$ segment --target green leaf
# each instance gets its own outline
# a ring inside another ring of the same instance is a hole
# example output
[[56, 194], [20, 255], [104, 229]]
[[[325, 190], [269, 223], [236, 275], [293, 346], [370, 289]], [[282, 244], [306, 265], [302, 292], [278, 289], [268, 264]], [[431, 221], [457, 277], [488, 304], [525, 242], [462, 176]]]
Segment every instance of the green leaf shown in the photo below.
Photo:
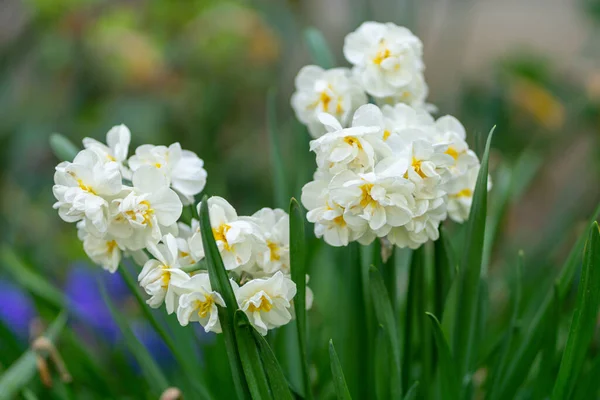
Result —
[[373, 363], [375, 383], [374, 383], [376, 398], [379, 399], [386, 399], [390, 398], [390, 367], [392, 360], [386, 339], [386, 335], [383, 329], [378, 329], [376, 339], [374, 343]]
[[409, 269], [408, 285], [406, 297], [406, 305], [404, 329], [403, 341], [402, 364], [402, 387], [408, 387], [411, 377], [412, 367], [413, 363], [412, 358], [412, 351], [413, 323], [415, 319], [415, 305], [418, 291], [420, 291], [418, 279], [418, 271], [424, 269], [424, 260], [423, 249], [420, 248], [413, 251]]
[[[549, 293], [539, 307], [524, 338], [517, 349], [512, 355], [510, 364], [500, 386], [498, 394], [499, 399], [513, 398], [521, 383], [525, 380], [537, 354], [541, 347], [545, 333], [554, 311], [554, 293]], [[585, 245], [586, 235], [581, 235], [577, 242], [573, 247], [557, 279], [556, 284], [559, 300], [562, 303], [572, 283], [584, 245]], [[600, 215], [600, 207], [598, 205], [589, 224], [590, 228], [595, 221]]]
[[124, 340], [128, 348], [136, 359], [147, 382], [154, 395], [160, 395], [165, 389], [169, 387], [168, 381], [146, 348], [137, 338], [131, 329], [128, 319], [115, 307], [106, 290], [105, 285], [99, 282], [100, 289], [102, 297], [107, 306], [112, 317], [118, 326], [123, 335]]
[[324, 37], [320, 31], [312, 26], [304, 30], [304, 36], [309, 52], [314, 63], [319, 66], [325, 69], [333, 68], [336, 65], [334, 57], [330, 50]]
[[58, 133], [54, 133], [50, 135], [50, 146], [53, 152], [58, 159], [62, 161], [67, 161], [71, 162], [75, 157], [78, 154], [79, 150], [71, 141], [64, 136]]
[[402, 388], [401, 381], [400, 352], [400, 348], [394, 313], [386, 288], [380, 273], [376, 268], [371, 267], [369, 275], [370, 281], [370, 289], [376, 316], [380, 326], [382, 326], [387, 338], [389, 347], [392, 354], [392, 366], [390, 383], [391, 385], [391, 397], [395, 399], [401, 399]]
[[514, 285], [512, 289], [513, 307], [508, 329], [501, 348], [496, 369], [491, 381], [489, 388], [490, 398], [494, 399], [497, 392], [496, 388], [500, 381], [507, 367], [509, 360], [509, 354], [517, 324], [522, 294], [522, 274], [524, 259], [524, 255], [522, 251], [520, 251], [518, 257], [516, 271], [516, 277], [513, 279]]
[[337, 396], [338, 400], [351, 400], [350, 393], [347, 386], [343, 371], [338, 357], [332, 339], [329, 342], [329, 351], [331, 367], [334, 383], [335, 389]]
[[205, 195], [202, 200], [199, 215], [202, 240], [211, 286], [213, 290], [221, 294], [227, 307], [218, 307], [219, 320], [221, 325], [232, 375], [238, 398], [242, 399], [246, 399], [250, 397], [246, 383], [241, 361], [239, 357], [235, 333], [234, 316], [235, 312], [238, 308], [237, 302], [221, 257], [213, 235], [208, 208], [208, 197]]
[[129, 272], [124, 265], [120, 265], [118, 270], [126, 284], [130, 292], [134, 297], [145, 318], [151, 325], [155, 331], [162, 339], [171, 352], [190, 382], [196, 392], [204, 398], [209, 399], [212, 397], [206, 388], [206, 380], [202, 374], [198, 374], [193, 363], [193, 357], [182, 353], [179, 347], [176, 346], [172, 338], [168, 333], [164, 326], [160, 324], [156, 317], [152, 312], [151, 308], [145, 302], [139, 290], [139, 286], [135, 284], [133, 279]]
[[276, 105], [277, 97], [277, 93], [275, 89], [271, 88], [268, 93], [267, 98], [267, 124], [270, 148], [271, 164], [274, 192], [274, 199], [277, 208], [284, 208], [289, 198], [286, 180], [286, 176], [279, 139], [278, 130]]
[[[28, 350], [12, 365], [6, 371], [0, 378], [0, 400], [7, 400], [12, 399], [22, 390], [28, 385], [31, 380], [37, 373], [37, 354], [32, 350]], [[66, 311], [62, 311], [53, 322], [43, 336], [54, 343], [66, 324], [67, 320], [67, 315]]]
[[415, 381], [411, 387], [409, 389], [405, 397], [404, 396], [404, 400], [415, 400], [418, 393], [419, 382], [417, 381]]
[[263, 336], [254, 329], [252, 329], [253, 336], [258, 348], [259, 353], [262, 360], [265, 371], [267, 375], [273, 398], [279, 400], [292, 400], [293, 397], [282, 369], [273, 352], [273, 351]]
[[565, 349], [551, 399], [556, 400], [569, 398], [576, 384], [596, 328], [598, 313], [600, 306], [600, 231], [596, 221], [590, 229], [589, 237], [584, 250], [584, 259], [577, 297], [577, 301]]
[[0, 249], [0, 262], [4, 270], [9, 272], [15, 281], [34, 295], [42, 299], [47, 303], [59, 309], [63, 308], [66, 302], [63, 293], [57, 289], [44, 278], [29, 268], [17, 255], [9, 246], [5, 244]]
[[[557, 364], [556, 361], [556, 347], [558, 334], [560, 330], [560, 303], [557, 284], [555, 282], [554, 289], [554, 295], [551, 310], [546, 327], [546, 334], [543, 339], [541, 357], [537, 377], [534, 383], [534, 398], [546, 399], [550, 398], [552, 387], [547, 383], [555, 380]], [[587, 398], [585, 397], [573, 397], [576, 398]]]
[[296, 316], [296, 323], [298, 331], [298, 343], [302, 367], [302, 373], [304, 385], [304, 396], [308, 399], [312, 399], [312, 395], [308, 365], [307, 348], [306, 299], [306, 258], [304, 223], [304, 216], [300, 206], [296, 200], [292, 198], [290, 205], [290, 264], [292, 280], [296, 283], [297, 293], [294, 299], [294, 308]]
[[234, 317], [235, 333], [241, 362], [251, 396], [254, 400], [272, 399], [267, 379], [252, 332], [254, 329], [250, 324], [246, 316], [243, 311], [237, 310]]
[[487, 202], [488, 163], [491, 143], [495, 127], [489, 133], [478, 176], [468, 222], [466, 227], [467, 233], [459, 275], [458, 299], [454, 326], [453, 347], [459, 373], [461, 377], [470, 372], [473, 367], [473, 362], [476, 357], [474, 340], [477, 322], [477, 309], [485, 234]]
[[444, 395], [444, 399], [459, 399], [460, 395], [460, 382], [457, 374], [456, 365], [447, 341], [442, 331], [441, 326], [437, 318], [432, 313], [426, 313], [430, 320], [436, 345], [438, 350], [439, 359], [438, 360], [438, 376], [440, 380], [441, 391]]
[[456, 263], [454, 254], [450, 244], [449, 245], [446, 229], [442, 226], [440, 226], [439, 239], [434, 242], [434, 249], [435, 275], [434, 279], [435, 289], [435, 314], [443, 318], [444, 305], [456, 273]]

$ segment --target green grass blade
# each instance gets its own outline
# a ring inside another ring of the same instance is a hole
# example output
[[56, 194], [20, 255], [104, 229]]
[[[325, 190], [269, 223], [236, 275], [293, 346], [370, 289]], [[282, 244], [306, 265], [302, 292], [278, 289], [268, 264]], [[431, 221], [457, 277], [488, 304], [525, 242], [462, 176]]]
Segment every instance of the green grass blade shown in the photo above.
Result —
[[255, 329], [252, 329], [252, 333], [255, 341], [258, 347], [259, 352], [268, 379], [272, 394], [274, 399], [281, 400], [292, 400], [293, 398], [284, 373], [271, 348], [263, 336], [258, 333]]
[[234, 314], [238, 307], [236, 299], [221, 257], [213, 235], [208, 208], [207, 196], [205, 195], [202, 200], [200, 212], [199, 216], [200, 220], [200, 227], [202, 234], [202, 239], [208, 271], [212, 289], [220, 293], [224, 300], [227, 308], [218, 307], [219, 318], [221, 325], [232, 375], [238, 398], [242, 399], [246, 399], [250, 397], [247, 386], [245, 381], [243, 368], [238, 353], [235, 331], [234, 318]]
[[473, 367], [473, 362], [476, 357], [474, 340], [476, 331], [478, 295], [480, 283], [485, 232], [487, 205], [488, 159], [489, 160], [490, 147], [494, 132], [494, 127], [488, 137], [479, 172], [473, 198], [469, 219], [467, 223], [467, 235], [459, 275], [459, 282], [458, 297], [453, 339], [455, 343], [453, 347], [459, 373], [461, 377], [470, 372]]
[[133, 332], [127, 319], [114, 305], [106, 291], [105, 285], [99, 282], [100, 289], [102, 297], [107, 306], [112, 317], [118, 326], [123, 336], [125, 342], [128, 348], [136, 359], [139, 365], [149, 387], [156, 396], [162, 393], [169, 385], [167, 380], [163, 373], [144, 345], [138, 340]]
[[413, 400], [417, 398], [419, 383], [418, 381], [415, 381], [411, 387], [409, 389], [405, 397], [404, 396], [404, 400]]
[[304, 32], [304, 38], [313, 62], [325, 69], [333, 68], [336, 65], [334, 57], [322, 33], [317, 29], [313, 27], [309, 27]]
[[64, 136], [57, 133], [53, 133], [50, 137], [50, 146], [53, 152], [58, 159], [62, 161], [67, 161], [71, 162], [75, 157], [80, 150], [68, 139]]
[[343, 371], [337, 354], [332, 340], [329, 340], [329, 351], [331, 367], [334, 383], [335, 389], [337, 396], [338, 400], [351, 400], [351, 396], [347, 386]]
[[411, 378], [412, 366], [412, 353], [413, 321], [415, 318], [415, 300], [419, 289], [418, 284], [418, 271], [424, 269], [423, 250], [424, 249], [420, 248], [412, 252], [412, 257], [410, 262], [408, 287], [406, 297], [406, 305], [404, 329], [403, 341], [402, 364], [402, 387], [408, 387]]
[[308, 399], [312, 399], [310, 379], [308, 367], [307, 344], [306, 301], [306, 258], [304, 220], [304, 216], [301, 208], [296, 199], [292, 199], [290, 203], [290, 264], [292, 280], [296, 283], [297, 293], [294, 299], [294, 307], [298, 332], [298, 343], [302, 367], [302, 372], [304, 387], [304, 396]]
[[63, 293], [57, 289], [40, 275], [28, 267], [6, 243], [0, 249], [0, 262], [2, 269], [9, 272], [15, 281], [34, 295], [44, 300], [48, 304], [56, 308], [61, 309], [65, 306], [65, 299]]
[[600, 379], [597, 378], [600, 376], [600, 356], [596, 356], [587, 372], [583, 374], [578, 383], [572, 398], [575, 399], [594, 399], [598, 398], [598, 392], [600, 388]]
[[[0, 400], [4, 400], [13, 399], [31, 380], [37, 374], [37, 354], [32, 350], [28, 350], [12, 365], [0, 377]], [[66, 324], [67, 320], [67, 315], [66, 311], [62, 311], [56, 318], [49, 327], [43, 336], [54, 343]]]
[[376, 268], [371, 267], [369, 275], [370, 281], [370, 289], [376, 316], [379, 323], [385, 332], [392, 355], [392, 366], [390, 383], [391, 385], [391, 398], [396, 399], [401, 399], [402, 388], [401, 381], [400, 352], [400, 348], [394, 313], [386, 288], [380, 273]]
[[[556, 351], [557, 339], [560, 328], [560, 304], [557, 285], [555, 283], [553, 302], [551, 309], [552, 311], [549, 317], [546, 331], [547, 333], [543, 339], [540, 362], [538, 370], [537, 378], [534, 383], [534, 398], [538, 399], [549, 399], [553, 388], [547, 382], [553, 382], [556, 376], [556, 370], [557, 366], [556, 357]], [[582, 397], [573, 397], [577, 399]]]
[[589, 237], [584, 250], [584, 259], [577, 297], [577, 301], [565, 349], [552, 395], [552, 400], [566, 399], [571, 395], [576, 384], [593, 337], [597, 321], [598, 311], [600, 307], [600, 231], [596, 221], [590, 229]]
[[434, 338], [438, 351], [438, 376], [440, 381], [441, 391], [444, 395], [444, 399], [459, 399], [460, 395], [460, 382], [456, 372], [456, 365], [447, 341], [442, 331], [440, 323], [436, 317], [430, 313], [425, 313], [430, 318]]
[[272, 399], [266, 374], [263, 367], [256, 343], [253, 337], [252, 330], [254, 330], [243, 311], [239, 310], [235, 312], [234, 322], [235, 326], [235, 332], [239, 354], [249, 390], [253, 399], [258, 400], [265, 400]]
[[435, 272], [434, 276], [435, 294], [435, 304], [434, 309], [436, 314], [443, 318], [444, 306], [446, 302], [446, 298], [449, 292], [456, 273], [456, 263], [452, 248], [448, 241], [447, 233], [444, 227], [440, 226], [440, 238], [434, 244], [434, 263]]
[[267, 123], [271, 161], [271, 165], [274, 191], [274, 198], [276, 207], [284, 209], [289, 199], [286, 181], [286, 176], [284, 164], [282, 158], [282, 152], [278, 132], [277, 113], [276, 109], [277, 91], [273, 88], [269, 90], [267, 97]]
[[513, 299], [513, 307], [508, 330], [499, 353], [497, 366], [489, 387], [490, 398], [494, 399], [497, 392], [496, 388], [500, 381], [507, 367], [509, 360], [509, 353], [518, 321], [519, 312], [522, 295], [522, 275], [524, 259], [524, 253], [521, 251], [518, 256], [516, 271], [516, 275], [513, 281], [512, 295]]
[[[525, 379], [532, 364], [542, 344], [545, 331], [552, 317], [554, 300], [554, 294], [550, 292], [538, 309], [523, 340], [516, 351], [512, 356], [512, 360], [503, 379], [499, 390], [498, 397], [502, 399], [513, 398], [518, 388]], [[584, 247], [587, 235], [583, 233], [573, 247], [556, 281], [556, 286], [558, 293], [559, 301], [562, 303], [573, 281], [574, 275]], [[598, 205], [589, 224], [591, 230], [592, 225], [600, 215], [600, 206]]]
[[377, 399], [386, 399], [390, 398], [390, 367], [392, 360], [390, 356], [390, 353], [386, 339], [386, 335], [383, 329], [379, 329], [374, 344], [373, 369], [375, 394]]

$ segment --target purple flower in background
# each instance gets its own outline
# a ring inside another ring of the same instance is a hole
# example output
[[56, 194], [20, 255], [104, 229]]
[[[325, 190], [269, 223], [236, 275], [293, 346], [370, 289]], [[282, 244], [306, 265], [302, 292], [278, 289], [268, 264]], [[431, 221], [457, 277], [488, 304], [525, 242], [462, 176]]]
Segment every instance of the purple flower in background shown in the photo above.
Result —
[[31, 321], [36, 315], [35, 307], [31, 299], [23, 290], [6, 280], [0, 280], [0, 302], [3, 306], [0, 309], [0, 320], [22, 340], [27, 341], [29, 334], [29, 325]]
[[141, 342], [156, 361], [161, 365], [166, 365], [171, 364], [174, 360], [170, 351], [162, 339], [150, 325], [147, 321], [134, 321], [131, 327], [137, 339]]

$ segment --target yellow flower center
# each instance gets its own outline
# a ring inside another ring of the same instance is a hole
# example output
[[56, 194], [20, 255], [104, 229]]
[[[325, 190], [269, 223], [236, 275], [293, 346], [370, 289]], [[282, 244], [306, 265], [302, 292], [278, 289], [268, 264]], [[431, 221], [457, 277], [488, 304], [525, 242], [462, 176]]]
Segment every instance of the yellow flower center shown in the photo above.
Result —
[[472, 194], [472, 190], [468, 189], [464, 189], [458, 192], [459, 193], [454, 194], [454, 197], [460, 198], [463, 197], [472, 197], [473, 193]]
[[456, 160], [457, 160], [460, 154], [454, 147], [450, 146], [446, 151], [445, 153], [449, 155], [455, 159]]
[[166, 288], [167, 288], [170, 282], [171, 274], [167, 269], [171, 268], [170, 267], [165, 265], [162, 265], [161, 267], [163, 270], [163, 274], [162, 272], [161, 279], [162, 283], [161, 287]]
[[359, 148], [357, 149], [362, 149], [362, 146], [360, 142], [357, 138], [350, 136], [344, 138], [344, 142], [353, 147], [356, 145]]
[[106, 156], [109, 161], [116, 162], [116, 158], [113, 156], [109, 154], [106, 155], [108, 156]]
[[201, 318], [206, 318], [208, 315], [214, 303], [214, 299], [213, 299], [212, 295], [207, 295], [204, 301], [199, 301], [199, 300], [195, 302], [195, 305], [198, 310], [198, 316]]
[[226, 237], [226, 234], [230, 228], [228, 224], [223, 224], [218, 227], [219, 228], [214, 228], [212, 229], [213, 233], [213, 235], [216, 241], [221, 241], [224, 243], [224, 247], [226, 250], [230, 250], [230, 247]]
[[117, 244], [115, 240], [111, 240], [113, 241], [107, 241], [107, 252], [112, 253], [115, 249], [117, 246]]
[[345, 227], [346, 225], [346, 223], [342, 215], [339, 216], [334, 218], [333, 221], [336, 225], [339, 225], [341, 227]]
[[373, 199], [371, 195], [371, 191], [374, 185], [374, 184], [367, 183], [367, 184], [362, 185], [360, 188], [362, 192], [362, 194], [360, 202], [360, 206], [364, 208], [366, 208], [368, 205], [376, 203], [374, 199]]
[[[420, 177], [424, 179], [427, 178], [427, 177], [422, 170], [422, 161], [417, 159], [414, 156], [412, 159], [412, 163], [411, 165], [414, 170]], [[407, 171], [403, 177], [408, 178], [408, 172]]]
[[383, 135], [383, 140], [386, 141], [388, 139], [391, 134], [392, 133], [388, 130], [384, 130]]
[[280, 248], [276, 243], [269, 241], [267, 241], [267, 245], [270, 251], [270, 257], [271, 261], [279, 261], [280, 259]]
[[324, 110], [327, 111], [330, 103], [332, 99], [324, 90], [320, 95], [319, 102], [322, 103], [323, 107]]
[[96, 195], [97, 194], [92, 187], [85, 184], [83, 182], [81, 179], [77, 179], [77, 181], [79, 188], [86, 192]]
[[383, 49], [378, 52], [373, 60], [373, 63], [377, 65], [379, 65], [386, 59], [391, 56], [391, 53], [389, 49], [385, 48], [386, 49]]
[[270, 301], [266, 298], [263, 296], [262, 298], [261, 296], [261, 301], [258, 307], [256, 306], [252, 303], [251, 302], [248, 309], [250, 313], [251, 312], [261, 311], [268, 312], [272, 309], [272, 305]]
[[161, 168], [162, 164], [157, 162], [158, 163], [156, 163], [153, 165], [157, 168]]
[[154, 210], [152, 209], [150, 203], [146, 200], [140, 201], [140, 205], [144, 205], [146, 208], [143, 212], [142, 210], [142, 215], [143, 219], [142, 224], [150, 224], [151, 226], [151, 216], [154, 214]]

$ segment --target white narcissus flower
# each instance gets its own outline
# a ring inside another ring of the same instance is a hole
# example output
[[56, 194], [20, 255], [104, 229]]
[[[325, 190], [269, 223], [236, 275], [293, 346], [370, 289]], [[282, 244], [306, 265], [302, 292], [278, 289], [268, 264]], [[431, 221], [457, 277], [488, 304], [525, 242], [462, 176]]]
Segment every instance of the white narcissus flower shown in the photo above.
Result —
[[450, 167], [450, 171], [453, 177], [457, 177], [466, 173], [466, 171], [479, 164], [479, 161], [476, 154], [471, 150], [466, 142], [466, 131], [462, 124], [453, 116], [447, 115], [440, 118], [435, 122], [436, 128], [436, 133], [433, 139], [436, 143], [444, 143], [448, 145], [446, 153], [452, 157], [454, 161]]
[[411, 181], [401, 176], [389, 177], [381, 177], [375, 172], [363, 174], [356, 174], [351, 171], [344, 171], [334, 176], [329, 186], [330, 196], [333, 201], [346, 209], [345, 219], [349, 225], [353, 226], [368, 223], [369, 228], [377, 237], [383, 237], [389, 232], [391, 228], [405, 225], [410, 221], [413, 215], [414, 201], [413, 197], [414, 185]]
[[346, 68], [337, 68], [326, 70], [314, 65], [302, 67], [295, 80], [296, 91], [291, 98], [291, 104], [299, 120], [308, 126], [310, 134], [316, 138], [327, 132], [325, 128], [318, 118], [319, 113], [328, 113], [338, 120], [341, 125], [347, 126], [355, 110], [360, 106], [367, 103], [367, 96], [352, 76], [350, 71]]
[[174, 236], [169, 234], [162, 237], [162, 242], [156, 245], [152, 244], [148, 244], [148, 250], [154, 258], [146, 262], [138, 277], [138, 281], [140, 285], [150, 297], [147, 301], [148, 305], [153, 308], [159, 308], [164, 301], [168, 315], [173, 313], [177, 308], [181, 285], [191, 277], [181, 270], [178, 260], [178, 253], [177, 244]]
[[416, 140], [409, 145], [402, 153], [399, 157], [411, 160], [404, 176], [415, 184], [416, 188], [416, 197], [423, 198], [436, 198], [442, 196], [441, 187], [450, 177], [449, 168], [454, 163], [454, 159], [446, 153], [447, 145], [443, 144], [433, 144], [427, 140]]
[[124, 197], [111, 202], [111, 210], [112, 218], [110, 226], [110, 232], [123, 247], [133, 250], [140, 250], [149, 243], [157, 243], [167, 232], [176, 231], [176, 223], [182, 212], [182, 204], [176, 193], [170, 189], [163, 174], [156, 169], [149, 166], [145, 166], [136, 170], [133, 175], [133, 188], [126, 189]]
[[444, 197], [440, 197], [432, 200], [417, 200], [413, 210], [414, 214], [413, 218], [406, 225], [399, 227], [393, 227], [386, 237], [391, 243], [402, 248], [407, 247], [414, 249], [431, 240], [437, 240], [439, 236], [439, 224], [447, 218], [446, 205], [446, 201]]
[[420, 75], [424, 68], [422, 57], [422, 43], [411, 31], [406, 28], [390, 23], [365, 22], [355, 31], [347, 35], [345, 39], [343, 51], [346, 58], [354, 67], [353, 71], [364, 90], [376, 97], [396, 96], [401, 93], [403, 89], [408, 88]]
[[110, 129], [106, 136], [106, 140], [107, 144], [102, 143], [92, 138], [83, 138], [83, 144], [86, 149], [92, 150], [98, 154], [101, 160], [105, 162], [117, 162], [119, 165], [124, 178], [131, 179], [131, 171], [123, 165], [127, 158], [129, 146], [131, 139], [131, 132], [123, 123]]
[[196, 258], [192, 250], [192, 246], [190, 246], [190, 241], [195, 234], [200, 232], [199, 221], [193, 217], [189, 226], [181, 222], [177, 223], [178, 229], [178, 235], [176, 239], [177, 241], [179, 252], [179, 261], [182, 266], [188, 266], [193, 265], [199, 262], [201, 260]]
[[[330, 178], [328, 179], [319, 179], [310, 182], [305, 185], [302, 190], [301, 202], [308, 211], [306, 216], [308, 221], [315, 224], [314, 231], [317, 238], [323, 238], [329, 245], [337, 247], [342, 246], [347, 246], [349, 242], [356, 240], [368, 235], [368, 224], [366, 220], [359, 225], [360, 220], [351, 219], [352, 227], [346, 219], [347, 215], [344, 208], [333, 201], [330, 197], [329, 186]], [[367, 242], [371, 238], [366, 238]]]
[[204, 189], [206, 182], [207, 174], [204, 168], [204, 162], [193, 152], [186, 150], [182, 150], [179, 143], [174, 143], [168, 147], [164, 146], [144, 145], [140, 146], [136, 149], [135, 154], [129, 160], [129, 166], [134, 172], [143, 166], [150, 166], [162, 172], [171, 188], [180, 196], [183, 204], [188, 205], [194, 203], [194, 196], [198, 194]]
[[86, 228], [85, 221], [80, 221], [77, 225], [79, 238], [83, 243], [83, 247], [85, 252], [92, 261], [111, 273], [115, 273], [118, 268], [122, 257], [122, 252], [113, 238], [98, 238], [89, 233]]
[[[446, 185], [446, 190], [448, 193], [448, 213], [451, 219], [457, 222], [461, 223], [467, 220], [469, 216], [478, 175], [480, 169], [480, 165], [476, 165], [468, 170], [466, 173], [450, 181]], [[491, 190], [492, 186], [491, 178], [488, 174], [487, 187], [487, 191]]]
[[[220, 197], [214, 196], [208, 199], [208, 206], [213, 235], [223, 260], [224, 265], [227, 270], [242, 269], [246, 267], [251, 267], [254, 261], [253, 256], [265, 250], [266, 244], [260, 233], [259, 228], [252, 222], [239, 218], [234, 208], [224, 199]], [[189, 241], [189, 245], [194, 257], [198, 260], [204, 258], [204, 251], [202, 241], [202, 236], [203, 232], [197, 232]], [[199, 214], [200, 213], [201, 203], [197, 206]]]
[[268, 330], [287, 324], [292, 318], [290, 311], [292, 298], [296, 295], [296, 285], [292, 280], [285, 276], [279, 271], [271, 277], [267, 279], [254, 279], [246, 283], [240, 287], [234, 282], [232, 283], [234, 291], [239, 307], [248, 317], [250, 322], [262, 336], [266, 335]]
[[210, 332], [221, 333], [221, 327], [219, 319], [217, 306], [226, 307], [225, 303], [221, 295], [217, 292], [212, 290], [208, 273], [202, 272], [193, 276], [189, 279], [176, 285], [180, 292], [179, 303], [177, 309], [177, 317], [179, 322], [182, 326], [186, 326], [191, 322], [199, 322], [204, 328], [206, 332]]
[[281, 271], [286, 274], [290, 274], [289, 237], [289, 216], [285, 211], [278, 209], [263, 208], [252, 215], [248, 219], [256, 225], [260, 229], [261, 233], [265, 240], [266, 244], [263, 252], [256, 255], [256, 261], [263, 273], [272, 274], [277, 271]]
[[77, 154], [73, 162], [63, 162], [58, 165], [54, 176], [55, 184], [52, 191], [57, 201], [53, 207], [58, 210], [59, 215], [65, 222], [75, 222], [85, 219], [87, 228], [94, 231], [99, 236], [108, 230], [108, 201], [122, 190], [122, 181], [118, 163], [112, 162], [104, 163], [93, 150], [83, 150]]
[[391, 149], [383, 142], [383, 115], [377, 106], [370, 104], [359, 108], [354, 115], [351, 128], [343, 128], [335, 118], [328, 114], [320, 114], [319, 118], [327, 128], [329, 132], [321, 137], [310, 142], [310, 150], [316, 152], [318, 168], [328, 171], [333, 174], [349, 169], [359, 172], [369, 171], [373, 168], [377, 158], [381, 158], [391, 155]]
[[375, 97], [375, 102], [380, 106], [384, 105], [407, 104], [416, 107], [432, 107], [425, 103], [429, 90], [422, 73], [416, 73], [414, 77], [409, 84], [399, 87], [394, 95], [383, 97]]

